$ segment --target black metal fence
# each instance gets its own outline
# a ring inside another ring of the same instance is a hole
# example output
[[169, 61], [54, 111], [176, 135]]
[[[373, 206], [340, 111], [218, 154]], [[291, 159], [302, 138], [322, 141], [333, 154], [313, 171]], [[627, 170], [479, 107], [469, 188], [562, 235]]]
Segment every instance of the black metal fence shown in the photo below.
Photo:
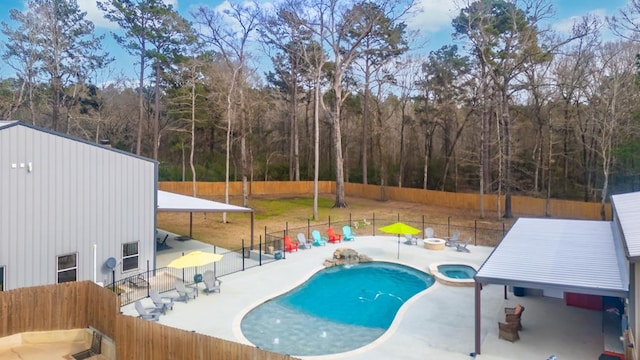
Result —
[[[326, 229], [331, 227], [338, 233], [343, 233], [343, 226], [349, 226], [355, 235], [366, 236], [386, 235], [377, 228], [397, 222], [402, 222], [423, 231], [430, 226], [434, 231], [434, 237], [451, 237], [455, 231], [460, 232], [460, 240], [464, 241], [471, 237], [470, 244], [476, 245], [481, 244], [498, 244], [510, 227], [505, 223], [495, 223], [476, 220], [472, 223], [467, 220], [458, 220], [449, 216], [446, 223], [430, 221], [424, 216], [416, 218], [385, 217], [376, 217], [374, 212], [371, 218], [355, 219], [350, 215], [348, 220], [332, 221], [330, 216], [327, 222], [312, 222], [308, 220], [306, 226], [298, 227], [290, 227], [287, 222], [284, 229], [274, 232], [268, 232], [266, 226], [264, 230], [264, 238], [272, 243], [282, 244], [284, 235], [288, 234], [294, 242], [298, 233], [302, 233], [306, 239], [311, 239], [312, 231], [317, 230], [326, 237]], [[276, 249], [282, 249], [282, 245]]]
[[349, 226], [356, 236], [370, 236], [383, 235], [377, 228], [400, 221], [421, 230], [430, 227], [434, 230], [435, 237], [449, 237], [456, 231], [460, 232], [460, 241], [471, 238], [470, 244], [477, 245], [479, 240], [481, 244], [498, 244], [508, 229], [505, 223], [490, 223], [476, 220], [471, 227], [469, 221], [456, 221], [449, 216], [446, 223], [429, 222], [425, 216], [417, 219], [393, 218], [386, 217], [380, 218], [373, 213], [371, 218], [355, 219], [350, 215], [348, 220], [333, 221], [329, 217], [327, 222], [321, 222], [313, 223], [308, 220], [306, 226], [290, 228], [287, 222], [284, 229], [274, 232], [267, 232], [267, 228], [264, 229], [264, 240], [260, 234], [258, 244], [252, 248], [243, 242], [243, 247], [232, 250], [224, 250], [220, 252], [214, 246], [214, 252], [223, 255], [222, 259], [206, 266], [177, 269], [165, 267], [152, 270], [147, 263], [147, 270], [138, 274], [127, 277], [105, 286], [116, 292], [120, 297], [122, 306], [129, 304], [149, 296], [150, 290], [154, 289], [161, 293], [174, 290], [176, 281], [182, 281], [188, 286], [198, 288], [196, 275], [211, 269], [219, 279], [226, 275], [267, 264], [286, 257], [286, 252], [284, 248], [284, 235], [288, 233], [293, 241], [297, 241], [297, 233], [301, 233], [311, 242], [313, 230], [318, 230], [322, 235], [326, 235], [327, 228], [331, 227], [338, 233], [343, 233], [343, 226]]

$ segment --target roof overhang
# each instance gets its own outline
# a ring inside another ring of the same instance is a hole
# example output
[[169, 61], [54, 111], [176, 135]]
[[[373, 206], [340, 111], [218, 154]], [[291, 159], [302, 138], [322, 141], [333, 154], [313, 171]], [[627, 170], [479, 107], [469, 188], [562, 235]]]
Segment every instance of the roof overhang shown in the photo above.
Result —
[[478, 282], [539, 289], [552, 289], [587, 294], [609, 296], [628, 297], [628, 282], [624, 267], [620, 262], [622, 251], [620, 242], [614, 241], [612, 222], [598, 221], [543, 219], [520, 218], [514, 225], [478, 271], [475, 278]]
[[253, 209], [204, 199], [195, 197], [182, 195], [174, 193], [158, 190], [157, 193], [157, 211], [176, 212], [253, 212]]

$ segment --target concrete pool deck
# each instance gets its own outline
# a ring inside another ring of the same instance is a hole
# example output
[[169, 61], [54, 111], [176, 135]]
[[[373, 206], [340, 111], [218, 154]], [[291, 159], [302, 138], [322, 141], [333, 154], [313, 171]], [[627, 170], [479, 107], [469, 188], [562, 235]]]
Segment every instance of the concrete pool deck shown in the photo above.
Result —
[[[453, 248], [436, 251], [413, 245], [404, 245], [402, 237], [398, 248], [398, 236], [358, 236], [355, 240], [286, 254], [286, 259], [222, 277], [222, 292], [209, 295], [201, 295], [188, 303], [177, 303], [172, 311], [161, 317], [160, 324], [192, 331], [232, 341], [249, 344], [240, 331], [240, 322], [244, 314], [257, 305], [302, 283], [322, 267], [324, 259], [331, 258], [335, 249], [343, 247], [351, 248], [378, 261], [391, 261], [411, 266], [427, 272], [430, 264], [436, 262], [457, 262], [474, 265], [478, 269], [494, 248], [469, 245], [470, 253], [458, 252]], [[535, 297], [515, 297], [508, 292], [509, 299], [504, 300], [504, 286], [486, 285], [482, 292], [482, 353], [477, 359], [504, 359], [543, 360], [554, 354], [559, 360], [574, 359], [596, 359], [603, 350], [602, 312], [565, 306], [562, 299]], [[474, 349], [474, 287], [454, 287], [437, 283], [428, 289], [410, 299], [400, 310], [390, 329], [381, 337], [365, 347], [346, 353], [313, 357], [300, 357], [306, 359], [353, 359], [360, 360], [383, 359], [469, 359]], [[512, 343], [498, 338], [498, 321], [504, 321], [503, 308], [521, 303], [526, 309], [522, 316], [523, 329], [520, 333], [520, 341]], [[189, 248], [181, 249], [179, 243], [171, 243], [173, 255], [166, 251], [162, 252], [157, 261], [160, 268], [183, 251], [206, 249], [208, 245], [191, 240], [184, 243]], [[121, 309], [124, 314], [138, 316], [131, 303]]]

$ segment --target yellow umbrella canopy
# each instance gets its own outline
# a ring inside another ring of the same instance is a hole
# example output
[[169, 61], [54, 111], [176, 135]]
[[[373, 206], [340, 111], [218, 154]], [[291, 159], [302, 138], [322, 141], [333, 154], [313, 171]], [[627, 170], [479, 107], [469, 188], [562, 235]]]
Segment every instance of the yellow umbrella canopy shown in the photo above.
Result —
[[380, 231], [390, 234], [395, 234], [399, 235], [408, 234], [414, 235], [419, 233], [420, 230], [408, 225], [401, 222], [396, 222], [396, 223], [379, 228]]
[[194, 267], [203, 266], [211, 263], [216, 262], [222, 259], [223, 255], [219, 254], [212, 253], [200, 251], [194, 251], [190, 253], [182, 256], [170, 262], [167, 266], [171, 268], [182, 269], [190, 267]]

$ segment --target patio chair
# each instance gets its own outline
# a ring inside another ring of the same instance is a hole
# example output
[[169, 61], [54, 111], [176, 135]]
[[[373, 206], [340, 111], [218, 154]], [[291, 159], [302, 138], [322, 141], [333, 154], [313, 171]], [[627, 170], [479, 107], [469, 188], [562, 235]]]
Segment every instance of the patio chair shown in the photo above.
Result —
[[451, 237], [449, 237], [445, 238], [446, 242], [445, 241], [445, 246], [450, 247], [456, 246], [458, 244], [458, 240], [460, 235], [460, 232], [455, 230]]
[[299, 232], [301, 233], [297, 233], [298, 247], [302, 249], [308, 249], [312, 248], [312, 244], [308, 242], [307, 241], [306, 237], [303, 233]]
[[327, 238], [321, 235], [319, 231], [318, 230], [314, 230], [313, 232], [312, 230], [312, 237], [314, 241], [313, 244], [315, 246], [325, 246], [327, 242]]
[[456, 244], [456, 250], [459, 252], [465, 252], [469, 253], [470, 251], [467, 247], [469, 243], [470, 243], [472, 238], [470, 237], [469, 237], [464, 244], [459, 244], [461, 243]]
[[178, 294], [179, 296], [174, 300], [188, 302], [189, 298], [195, 299], [197, 295], [195, 289], [187, 288], [185, 284], [185, 283], [180, 280], [176, 280], [175, 283], [175, 287]]
[[423, 232], [424, 236], [425, 239], [429, 238], [433, 238], [435, 237], [435, 233], [433, 228], [429, 227], [427, 228], [425, 228]]
[[505, 320], [507, 323], [516, 324], [518, 330], [522, 330], [521, 316], [524, 311], [525, 307], [520, 304], [519, 304], [515, 307], [509, 307], [505, 308]]
[[507, 340], [513, 342], [519, 340], [519, 336], [517, 326], [517, 324], [507, 323], [498, 322], [499, 326], [499, 338]]
[[284, 235], [284, 241], [285, 251], [287, 251], [291, 253], [293, 250], [298, 251], [298, 243], [293, 243], [290, 238], [289, 235]]
[[173, 310], [174, 300], [173, 298], [169, 297], [162, 297], [157, 290], [153, 289], [151, 289], [149, 293], [149, 295], [151, 299], [156, 306], [157, 307], [164, 307], [164, 309], [163, 313], [165, 313], [167, 309], [172, 310]]
[[135, 302], [135, 308], [139, 315], [139, 317], [145, 319], [145, 320], [158, 321], [160, 317], [161, 313], [158, 311], [153, 311], [145, 307], [140, 300], [139, 300]]
[[404, 243], [408, 245], [417, 245], [417, 240], [419, 240], [412, 235], [410, 234], [406, 234], [404, 235], [406, 239]]
[[333, 228], [329, 227], [328, 229], [327, 227], [328, 242], [333, 243], [337, 243], [342, 241], [342, 236], [341, 234], [337, 234]]
[[221, 282], [220, 280], [216, 278], [215, 274], [212, 270], [208, 270], [203, 273], [203, 282], [205, 286], [204, 292], [208, 294], [213, 292], [217, 292], [220, 293], [221, 291]]
[[81, 360], [85, 359], [101, 354], [102, 334], [94, 330], [93, 332], [91, 346], [89, 349], [85, 350], [72, 354], [72, 358], [77, 360]]
[[355, 233], [353, 233], [351, 227], [347, 225], [344, 225], [342, 229], [342, 238], [344, 241], [348, 241], [355, 240]]
[[166, 242], [169, 236], [169, 234], [166, 234], [163, 240], [160, 240], [159, 236], [157, 239], [156, 245], [156, 249], [158, 250], [163, 250], [167, 248], [169, 248]]

